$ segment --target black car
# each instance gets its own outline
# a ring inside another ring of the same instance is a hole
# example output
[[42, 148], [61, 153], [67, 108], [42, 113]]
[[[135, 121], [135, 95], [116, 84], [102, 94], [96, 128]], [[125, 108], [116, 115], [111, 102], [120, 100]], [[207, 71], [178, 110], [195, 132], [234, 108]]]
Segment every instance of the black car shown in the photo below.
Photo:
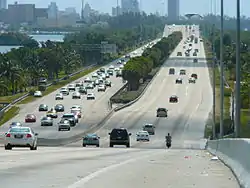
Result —
[[113, 70], [108, 70], [107, 73], [111, 76], [113, 76], [114, 73]]
[[168, 115], [168, 110], [165, 108], [158, 108], [156, 112], [156, 117], [167, 117]]
[[117, 71], [116, 76], [117, 77], [122, 77], [122, 71]]
[[56, 112], [64, 112], [64, 106], [61, 104], [57, 104], [54, 108]]
[[186, 70], [182, 69], [180, 71], [180, 75], [186, 75]]
[[87, 94], [87, 89], [83, 86], [81, 86], [78, 91], [79, 91], [80, 94]]
[[169, 74], [172, 75], [176, 74], [175, 73], [175, 69], [174, 68], [170, 68], [169, 70]]
[[48, 111], [48, 106], [44, 104], [41, 104], [39, 107], [39, 111]]
[[182, 84], [182, 79], [181, 78], [177, 78], [176, 80], [176, 84]]
[[176, 95], [172, 95], [169, 99], [169, 102], [172, 103], [177, 103], [178, 101], [178, 97]]
[[126, 147], [130, 147], [130, 139], [131, 133], [128, 133], [127, 129], [123, 128], [116, 128], [112, 130], [110, 134], [109, 132], [110, 138], [110, 147], [113, 147], [115, 145], [125, 145]]
[[105, 84], [107, 87], [111, 87], [111, 81], [107, 80], [106, 79]]
[[105, 68], [100, 68], [99, 71], [103, 73], [105, 73]]

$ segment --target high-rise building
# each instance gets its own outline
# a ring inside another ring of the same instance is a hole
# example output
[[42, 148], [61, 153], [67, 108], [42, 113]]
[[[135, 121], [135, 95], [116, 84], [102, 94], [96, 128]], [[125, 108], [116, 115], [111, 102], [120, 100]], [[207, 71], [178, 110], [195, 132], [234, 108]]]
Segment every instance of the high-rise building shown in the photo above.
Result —
[[58, 8], [56, 2], [51, 2], [51, 3], [48, 7], [48, 18], [51, 19], [57, 19], [58, 13]]
[[168, 0], [168, 19], [172, 21], [174, 21], [179, 20], [179, 0]]
[[0, 0], [0, 9], [7, 9], [7, 0]]
[[139, 4], [138, 0], [121, 0], [121, 5], [122, 11], [123, 13], [130, 12], [137, 12], [141, 11], [139, 9]]
[[121, 7], [119, 6], [115, 7], [112, 7], [112, 16], [116, 16], [121, 15]]

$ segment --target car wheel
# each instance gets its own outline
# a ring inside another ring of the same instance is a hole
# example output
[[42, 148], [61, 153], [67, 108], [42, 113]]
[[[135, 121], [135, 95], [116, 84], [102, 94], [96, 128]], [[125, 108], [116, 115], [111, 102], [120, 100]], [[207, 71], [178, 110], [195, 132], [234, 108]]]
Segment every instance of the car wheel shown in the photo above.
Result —
[[12, 147], [9, 145], [5, 145], [5, 150], [12, 150]]
[[59, 131], [61, 131], [60, 127], [58, 130]]
[[113, 147], [113, 144], [110, 143], [109, 147]]
[[100, 147], [99, 143], [98, 145], [97, 143], [96, 147]]
[[31, 150], [37, 150], [37, 145], [33, 145], [35, 146], [31, 146], [30, 149]]
[[72, 128], [68, 128], [68, 131], [72, 130], [70, 129]]
[[86, 145], [84, 144], [82, 144], [82, 147], [86, 147]]
[[130, 143], [129, 143], [125, 146], [128, 148], [130, 148]]
[[135, 140], [138, 141], [139, 141], [139, 139]]

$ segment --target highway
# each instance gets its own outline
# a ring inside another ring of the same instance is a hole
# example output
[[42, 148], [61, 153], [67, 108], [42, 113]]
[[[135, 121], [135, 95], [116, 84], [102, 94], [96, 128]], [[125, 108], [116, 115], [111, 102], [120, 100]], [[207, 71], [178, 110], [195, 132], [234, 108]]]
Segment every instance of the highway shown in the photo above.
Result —
[[[151, 83], [142, 97], [133, 105], [115, 113], [95, 132], [101, 137], [100, 142], [100, 148], [91, 148], [93, 147], [81, 148], [81, 142], [73, 143], [63, 147], [39, 147], [37, 151], [31, 151], [24, 149], [17, 149], [15, 148], [11, 151], [4, 151], [0, 153], [0, 180], [4, 188], [22, 187], [29, 188], [39, 187], [76, 188], [87, 188], [98, 187], [103, 188], [107, 187], [112, 188], [138, 187], [149, 188], [155, 187], [162, 188], [182, 188], [186, 187], [203, 188], [239, 188], [238, 183], [232, 173], [223, 163], [218, 160], [211, 160], [212, 156], [205, 150], [204, 129], [205, 124], [209, 113], [212, 107], [212, 94], [208, 72], [206, 65], [203, 43], [193, 44], [193, 49], [199, 48], [198, 63], [193, 63], [192, 51], [190, 58], [184, 57], [184, 39], [173, 52]], [[131, 148], [126, 148], [122, 146], [109, 148], [109, 139], [108, 134], [112, 129], [118, 127], [122, 127], [127, 128], [132, 135], [130, 139], [131, 143]], [[135, 136], [145, 123], [153, 123], [156, 127], [156, 134], [150, 137], [150, 142], [137, 142]], [[156, 118], [156, 110], [159, 106], [169, 109], [167, 118]], [[166, 149], [164, 139], [167, 133], [171, 133], [173, 144], [171, 149]], [[192, 73], [197, 73], [198, 78], [195, 84], [189, 84], [188, 79]], [[169, 103], [169, 96], [176, 95], [180, 98], [178, 103]], [[176, 69], [176, 75], [170, 75], [168, 73], [170, 66]], [[183, 79], [183, 84], [175, 84], [175, 80], [181, 76]], [[179, 76], [180, 69], [186, 69], [187, 75]], [[174, 26], [179, 30], [185, 32], [184, 27]], [[199, 35], [198, 27], [195, 27], [195, 35]], [[183, 57], [177, 57], [177, 52], [182, 52]], [[186, 32], [184, 36], [188, 35]]]
[[[86, 95], [82, 95], [82, 99], [72, 99], [72, 92], [62, 100], [55, 100], [55, 94], [59, 93], [59, 89], [55, 91], [48, 95], [38, 99], [28, 104], [23, 105], [19, 105], [21, 109], [18, 115], [0, 127], [0, 130], [2, 137], [7, 130], [8, 130], [10, 123], [14, 121], [21, 122], [25, 125], [32, 127], [39, 135], [39, 138], [51, 139], [66, 138], [72, 137], [72, 136], [83, 132], [96, 125], [102, 119], [107, 115], [110, 110], [108, 103], [109, 98], [123, 86], [124, 84], [121, 77], [116, 78], [115, 73], [113, 77], [112, 75], [109, 80], [112, 82], [112, 87], [107, 89], [105, 92], [97, 92], [97, 86], [92, 91], [88, 89], [88, 92], [94, 92], [96, 99], [94, 100], [86, 100]], [[57, 123], [60, 121], [60, 117], [65, 113], [70, 112], [70, 108], [74, 105], [80, 105], [83, 110], [83, 116], [77, 125], [69, 131], [58, 131]], [[49, 106], [49, 109], [53, 107], [57, 104], [63, 104], [65, 108], [65, 112], [58, 113], [58, 118], [54, 120], [54, 124], [52, 127], [48, 126], [41, 126], [40, 119], [44, 116], [46, 116], [46, 112], [39, 112], [38, 108], [40, 104], [45, 104]], [[29, 113], [35, 115], [37, 119], [37, 123], [24, 123], [25, 117]], [[137, 56], [143, 54], [143, 47], [140, 48], [130, 53], [133, 56]], [[103, 67], [107, 68], [111, 65], [115, 65], [113, 66], [118, 67], [121, 65], [117, 65], [118, 59], [113, 62]], [[89, 77], [91, 78], [92, 73], [75, 81], [84, 81], [84, 78]], [[158, 39], [152, 42], [156, 42], [160, 39]]]

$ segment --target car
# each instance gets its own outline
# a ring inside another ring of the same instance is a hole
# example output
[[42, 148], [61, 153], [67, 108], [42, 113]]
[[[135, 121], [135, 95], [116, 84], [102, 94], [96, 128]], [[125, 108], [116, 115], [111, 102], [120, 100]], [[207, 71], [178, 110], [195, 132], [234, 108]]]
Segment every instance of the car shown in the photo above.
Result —
[[102, 72], [98, 70], [96, 73], [98, 74], [98, 76], [104, 73], [102, 73]]
[[65, 119], [61, 119], [61, 120], [58, 124], [58, 131], [65, 130], [66, 130], [70, 131], [71, 127], [71, 122], [69, 120]]
[[78, 92], [73, 92], [72, 95], [72, 99], [81, 99], [81, 94]]
[[198, 78], [197, 74], [193, 73], [192, 75], [191, 73], [191, 77], [197, 79], [198, 79]]
[[189, 83], [196, 83], [196, 79], [191, 77], [190, 79], [189, 77]]
[[182, 56], [182, 52], [177, 52], [177, 56]]
[[40, 91], [35, 91], [33, 96], [36, 97], [42, 97], [42, 92]]
[[87, 94], [87, 90], [84, 86], [80, 86], [82, 87], [79, 87], [78, 92], [81, 94]]
[[199, 51], [199, 49], [195, 49], [195, 52], [198, 53]]
[[37, 110], [42, 111], [48, 111], [48, 106], [45, 104], [40, 104], [39, 107], [39, 109]]
[[86, 89], [94, 89], [94, 85], [92, 84], [88, 84], [86, 87]]
[[114, 73], [113, 68], [112, 70], [108, 70], [107, 73], [111, 76], [113, 76]]
[[95, 96], [94, 93], [88, 93], [87, 96], [87, 100], [95, 100]]
[[54, 108], [56, 112], [64, 112], [64, 106], [61, 104], [56, 104]]
[[67, 114], [63, 114], [62, 118], [60, 119], [67, 120], [70, 122], [70, 126], [75, 126], [77, 122], [77, 120], [75, 116], [75, 114], [71, 113], [65, 113]]
[[50, 111], [48, 111], [46, 115], [47, 117], [56, 118], [58, 117], [57, 112], [56, 110], [52, 108]]
[[64, 98], [62, 93], [59, 93], [55, 95], [55, 100], [63, 100], [63, 98]]
[[92, 78], [97, 78], [98, 76], [98, 74], [97, 73], [93, 73], [92, 76]]
[[68, 88], [64, 87], [60, 89], [60, 93], [62, 93], [64, 95], [69, 95], [69, 91]]
[[87, 135], [83, 137], [83, 139], [82, 146], [85, 147], [88, 145], [96, 145], [94, 146], [99, 147], [100, 145], [100, 137], [96, 134], [87, 134]]
[[111, 81], [110, 80], [106, 80], [105, 82], [105, 86], [110, 87], [111, 87]]
[[148, 132], [146, 131], [139, 131], [138, 133], [137, 131], [136, 137], [136, 141], [150, 141], [150, 137]]
[[100, 83], [97, 85], [103, 84], [106, 82], [102, 79], [98, 79], [98, 83]]
[[12, 122], [9, 127], [9, 128], [16, 127], [22, 127], [22, 123], [20, 122]]
[[83, 82], [81, 81], [76, 81], [75, 83], [75, 87], [79, 87], [83, 86]]
[[78, 118], [81, 118], [82, 117], [81, 110], [77, 109], [71, 109], [71, 113], [75, 114]]
[[68, 90], [71, 91], [76, 91], [76, 87], [75, 84], [69, 84], [68, 86]]
[[182, 78], [177, 78], [175, 83], [178, 84], [182, 84], [182, 80], [183, 82]]
[[167, 117], [168, 115], [168, 110], [165, 108], [158, 108], [156, 113], [156, 117]]
[[122, 77], [122, 71], [120, 70], [116, 72], [116, 77]]
[[152, 124], [145, 124], [143, 127], [143, 131], [147, 131], [150, 135], [155, 135], [155, 126]]
[[189, 57], [190, 55], [190, 54], [187, 50], [185, 53], [186, 57]]
[[130, 136], [133, 134], [129, 133], [128, 133], [127, 129], [123, 128], [115, 128], [109, 133], [110, 137], [110, 141], [109, 146], [112, 147], [115, 145], [125, 145], [126, 147], [130, 147]]
[[169, 102], [172, 103], [177, 103], [178, 101], [178, 97], [176, 95], [172, 95], [171, 97], [170, 95]]
[[196, 59], [193, 59], [193, 63], [198, 63], [198, 59], [194, 58]]
[[109, 70], [113, 70], [115, 68], [112, 64], [109, 68]]
[[107, 72], [107, 74], [105, 74], [105, 78], [110, 78], [110, 76]]
[[169, 71], [169, 75], [174, 75], [175, 73], [175, 69], [174, 68], [170, 68]]
[[92, 82], [90, 78], [88, 77], [87, 76], [84, 80], [85, 83], [89, 83]]
[[41, 120], [41, 126], [53, 126], [53, 119], [50, 117], [42, 117]]
[[194, 51], [193, 56], [197, 56], [197, 52], [195, 52]]
[[36, 116], [33, 114], [27, 114], [25, 118], [25, 122], [27, 123], [36, 122]]
[[29, 127], [14, 127], [7, 130], [9, 131], [5, 133], [4, 144], [5, 150], [10, 150], [14, 147], [29, 147], [31, 151], [32, 150], [37, 150], [37, 139], [38, 133], [35, 133], [33, 129]]
[[74, 110], [80, 110], [81, 112], [81, 106], [79, 105], [74, 105], [69, 109]]
[[186, 70], [185, 69], [181, 69], [179, 74], [182, 75], [186, 75]]
[[100, 79], [105, 80], [106, 80], [106, 74], [102, 74], [100, 77]]
[[119, 60], [117, 62], [118, 65], [122, 64], [122, 62], [123, 61]]
[[117, 67], [113, 70], [117, 73], [119, 71], [121, 70], [119, 69], [121, 68]]
[[105, 71], [106, 73], [105, 68], [100, 68], [99, 71], [103, 73], [105, 73]]
[[104, 85], [99, 85], [97, 91], [100, 92], [100, 91], [105, 92], [106, 90], [106, 86]]

